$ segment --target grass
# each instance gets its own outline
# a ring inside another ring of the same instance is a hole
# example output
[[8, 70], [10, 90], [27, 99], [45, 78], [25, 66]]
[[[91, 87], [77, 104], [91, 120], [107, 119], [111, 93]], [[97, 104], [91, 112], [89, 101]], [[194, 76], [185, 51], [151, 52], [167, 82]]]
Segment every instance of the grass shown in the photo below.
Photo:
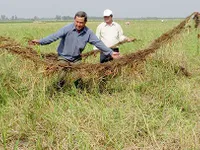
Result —
[[[193, 30], [190, 33], [186, 32], [176, 37], [172, 43], [160, 49], [149, 57], [140, 70], [134, 71], [129, 68], [123, 68], [121, 75], [114, 79], [109, 81], [104, 92], [100, 93], [95, 89], [89, 93], [85, 91], [79, 91], [73, 87], [69, 90], [58, 93], [53, 97], [49, 97], [49, 93], [46, 90], [57, 77], [48, 78], [44, 77], [42, 73], [43, 68], [36, 69], [33, 62], [21, 59], [19, 56], [12, 55], [1, 49], [0, 56], [0, 149], [122, 149], [126, 150], [135, 149], [200, 149], [200, 127], [199, 120], [200, 108], [199, 97], [200, 93], [199, 88], [200, 83], [199, 68], [200, 61], [197, 46], [199, 44], [196, 36], [199, 31]], [[120, 46], [122, 54], [133, 52], [139, 49], [146, 47], [151, 41], [178, 24], [181, 20], [170, 20], [164, 23], [157, 21], [132, 21], [130, 26], [125, 26], [123, 22], [120, 22], [124, 30], [125, 35], [143, 40], [137, 43], [130, 43]], [[0, 35], [14, 38], [25, 46], [27, 37], [39, 38], [47, 35], [57, 30], [65, 24], [63, 23], [50, 23], [42, 24], [24, 23], [0, 24]], [[54, 52], [58, 43], [54, 43], [48, 46], [36, 47], [37, 52]], [[179, 65], [184, 67], [193, 75], [189, 77], [184, 76], [179, 69]], [[99, 23], [88, 23], [88, 26], [94, 30]], [[92, 57], [87, 60], [89, 62], [98, 62], [98, 57], [94, 58]], [[93, 46], [88, 45], [85, 51], [91, 50]]]

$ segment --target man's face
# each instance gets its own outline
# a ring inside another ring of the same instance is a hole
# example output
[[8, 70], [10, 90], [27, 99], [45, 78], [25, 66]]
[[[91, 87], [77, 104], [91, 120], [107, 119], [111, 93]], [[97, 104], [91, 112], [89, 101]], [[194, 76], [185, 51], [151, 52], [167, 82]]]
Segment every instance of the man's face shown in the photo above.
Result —
[[104, 16], [104, 21], [108, 24], [112, 23], [112, 17], [110, 16]]
[[80, 17], [76, 16], [74, 20], [74, 23], [77, 30], [80, 31], [85, 27], [86, 21], [85, 23], [85, 18], [84, 17]]

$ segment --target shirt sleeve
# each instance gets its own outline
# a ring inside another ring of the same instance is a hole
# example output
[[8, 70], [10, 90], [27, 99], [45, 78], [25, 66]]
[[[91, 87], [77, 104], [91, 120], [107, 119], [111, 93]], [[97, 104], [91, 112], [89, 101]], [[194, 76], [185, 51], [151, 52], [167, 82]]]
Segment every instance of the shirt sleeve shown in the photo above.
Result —
[[89, 40], [88, 42], [93, 45], [95, 46], [106, 55], [112, 55], [113, 52], [111, 48], [109, 48], [99, 39], [98, 38], [95, 34], [91, 31], [90, 35]]
[[57, 40], [65, 35], [66, 35], [69, 30], [70, 27], [68, 26], [66, 26], [62, 28], [55, 33], [48, 36], [39, 40], [39, 43], [42, 45], [46, 45], [51, 43]]
[[119, 40], [120, 42], [125, 40], [127, 37], [123, 35], [123, 31], [120, 25], [118, 25], [118, 34]]

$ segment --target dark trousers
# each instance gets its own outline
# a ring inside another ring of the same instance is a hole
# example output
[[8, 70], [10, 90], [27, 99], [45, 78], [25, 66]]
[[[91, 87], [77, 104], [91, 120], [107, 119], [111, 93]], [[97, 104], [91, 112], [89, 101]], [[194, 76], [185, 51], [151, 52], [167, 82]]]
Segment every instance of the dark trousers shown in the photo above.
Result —
[[[101, 52], [100, 55], [100, 63], [104, 63], [110, 61], [114, 60], [113, 59], [110, 55], [106, 55]], [[115, 52], [119, 52], [119, 48], [110, 48]]]
[[[108, 77], [104, 77], [100, 79], [102, 80], [99, 82], [99, 88], [100, 92], [102, 92], [106, 89], [106, 85], [107, 83]], [[110, 55], [104, 55], [101, 51], [100, 56], [100, 63], [104, 63], [110, 61], [114, 60], [113, 59]], [[119, 48], [110, 48], [115, 52], [119, 52]]]
[[[66, 82], [70, 82], [68, 76], [69, 78], [68, 72], [66, 70], [62, 70], [58, 76], [58, 81], [56, 82], [56, 86], [57, 90], [59, 90], [63, 88], [65, 86]], [[71, 62], [60, 56], [58, 58], [58, 62], [61, 64], [65, 65], [70, 64], [77, 64], [81, 63], [81, 59], [79, 59], [75, 60], [77, 61]], [[82, 85], [81, 82], [82, 84], [82, 79], [80, 78], [75, 81], [74, 82], [75, 87], [78, 88]]]

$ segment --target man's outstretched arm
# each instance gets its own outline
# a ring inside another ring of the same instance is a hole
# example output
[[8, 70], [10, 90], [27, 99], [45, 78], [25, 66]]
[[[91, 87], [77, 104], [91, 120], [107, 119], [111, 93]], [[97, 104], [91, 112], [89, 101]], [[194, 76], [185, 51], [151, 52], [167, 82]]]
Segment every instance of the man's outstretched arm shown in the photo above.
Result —
[[60, 29], [60, 30], [55, 33], [48, 36], [39, 40], [40, 39], [35, 39], [31, 41], [29, 41], [29, 45], [46, 45], [51, 43], [57, 40], [65, 35], [66, 35], [69, 30], [69, 26], [66, 26]]

